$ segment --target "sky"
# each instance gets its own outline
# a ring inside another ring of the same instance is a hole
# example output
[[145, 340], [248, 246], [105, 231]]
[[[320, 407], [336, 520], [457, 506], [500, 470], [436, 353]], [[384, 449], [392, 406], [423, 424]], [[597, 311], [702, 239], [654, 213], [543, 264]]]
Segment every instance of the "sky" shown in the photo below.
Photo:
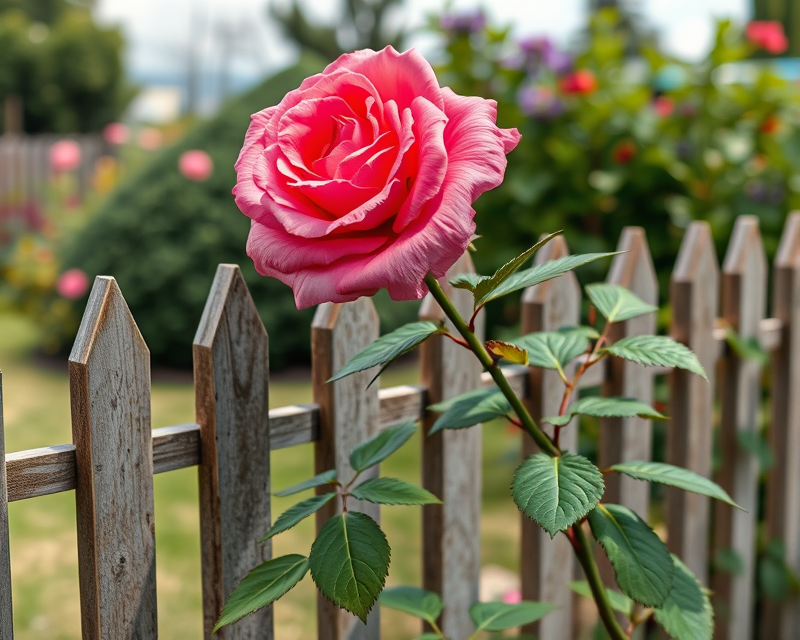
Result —
[[[186, 76], [190, 47], [194, 49], [210, 92], [239, 89], [276, 70], [291, 64], [297, 54], [296, 50], [267, 19], [267, 5], [286, 0], [98, 0], [97, 17], [102, 23], [120, 25], [128, 42], [127, 60], [131, 75], [136, 82], [176, 83]], [[661, 32], [663, 45], [671, 52], [689, 59], [700, 57], [710, 44], [714, 18], [729, 17], [741, 22], [748, 19], [750, 0], [640, 0], [638, 5], [646, 21]], [[565, 46], [583, 22], [586, 0], [450, 0], [457, 10], [483, 7], [493, 21], [514, 24], [513, 32], [518, 36], [547, 34]], [[407, 0], [396, 18], [412, 28], [424, 24], [427, 13], [441, 11], [446, 0]], [[310, 15], [322, 21], [335, 21], [337, 8], [343, 3], [336, 0], [300, 0]], [[408, 44], [430, 51], [434, 45], [429, 36], [412, 39]]]

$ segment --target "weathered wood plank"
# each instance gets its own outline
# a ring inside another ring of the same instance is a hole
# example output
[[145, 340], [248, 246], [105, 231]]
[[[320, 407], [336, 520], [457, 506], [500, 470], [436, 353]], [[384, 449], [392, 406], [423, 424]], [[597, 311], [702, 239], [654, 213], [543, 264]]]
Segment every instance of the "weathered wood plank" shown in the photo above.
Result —
[[200, 464], [200, 427], [196, 422], [154, 429], [152, 433], [153, 441], [153, 461], [154, 475]]
[[[8, 509], [8, 496], [6, 478], [6, 470], [4, 465], [0, 465], [0, 640], [13, 640], [13, 622], [10, 556]], [[2, 372], [0, 372], [0, 455], [4, 456], [3, 390], [2, 385]]]
[[[800, 392], [800, 275], [800, 213], [794, 213], [787, 220], [774, 267], [773, 312], [782, 325], [781, 348], [774, 353], [772, 363], [772, 416], [770, 432], [770, 444], [776, 462], [770, 471], [767, 487], [766, 526], [769, 539], [783, 542], [785, 550], [785, 560], [796, 574], [800, 573]], [[794, 640], [800, 628], [800, 598], [794, 593], [781, 603], [765, 600], [762, 617], [761, 638], [773, 640]]]
[[[424, 487], [443, 500], [443, 505], [427, 505], [423, 509], [423, 587], [442, 595], [445, 605], [440, 625], [445, 635], [451, 638], [467, 638], [473, 631], [474, 627], [469, 616], [469, 607], [478, 600], [480, 569], [481, 440], [481, 425], [468, 429], [443, 431], [422, 439], [422, 480]], [[432, 404], [454, 397], [481, 385], [481, 365], [473, 354], [446, 338], [436, 336], [423, 343], [420, 354], [423, 384], [428, 390], [428, 403]], [[470, 318], [473, 310], [472, 296], [468, 291], [453, 288], [445, 280], [442, 285], [462, 317]], [[439, 321], [446, 319], [444, 313], [429, 293], [421, 306], [420, 319]], [[448, 272], [448, 278], [460, 273], [475, 273], [469, 254], [465, 254]], [[423, 424], [424, 434], [428, 432], [437, 416], [429, 413]], [[483, 332], [483, 319], [481, 313], [475, 328], [480, 337]], [[456, 331], [448, 320], [446, 324], [452, 333]]]
[[9, 502], [27, 499], [72, 490], [76, 488], [76, 457], [74, 445], [59, 445], [50, 447], [40, 448], [7, 454], [5, 459], [8, 478], [8, 488]]
[[[715, 369], [718, 350], [713, 337], [719, 302], [719, 266], [709, 225], [705, 222], [693, 222], [687, 230], [672, 277], [671, 288], [672, 315], [671, 336], [694, 351], [707, 373], [709, 381], [687, 371], [677, 369], [671, 374], [670, 419], [667, 428], [667, 462], [693, 471], [705, 477], [711, 477]], [[671, 551], [680, 557], [704, 585], [708, 584], [708, 556], [710, 525], [710, 499], [697, 494], [667, 487], [667, 527], [669, 532], [668, 545]]]
[[[201, 458], [199, 469], [204, 635], [207, 640], [228, 596], [249, 571], [271, 557], [271, 545], [258, 542], [270, 526], [270, 455], [268, 393], [269, 380], [268, 337], [237, 265], [219, 265], [194, 341], [194, 370], [197, 422], [200, 426]], [[269, 606], [217, 632], [216, 637], [232, 640], [273, 639], [273, 608]]]
[[[626, 287], [647, 303], [658, 305], [658, 285], [644, 230], [636, 227], [624, 228], [617, 250], [627, 252], [615, 256], [607, 279], [609, 283]], [[650, 422], [639, 418], [608, 418], [601, 420], [600, 453], [600, 462], [603, 468], [622, 461], [651, 460], [652, 428]], [[647, 403], [652, 403], [652, 379], [653, 371], [640, 365], [612, 357], [606, 369], [607, 378], [603, 385], [603, 396], [624, 396], [638, 399]], [[620, 474], [607, 474], [604, 501], [625, 505], [646, 519], [649, 501], [649, 484]], [[626, 336], [655, 333], [655, 315], [651, 313], [627, 321], [613, 324], [609, 334], [609, 342], [615, 342]]]
[[[560, 607], [539, 622], [528, 626], [523, 630], [543, 640], [562, 640], [566, 637], [572, 637], [573, 617], [573, 597], [569, 584], [574, 569], [573, 550], [566, 536], [560, 535], [553, 538], [529, 518], [522, 516], [521, 563], [522, 594], [524, 599], [551, 603]], [[574, 273], [567, 274], [528, 289], [522, 295], [521, 326], [523, 334], [541, 331], [555, 331], [565, 326], [577, 326], [580, 320], [581, 290]], [[529, 375], [529, 395], [525, 405], [538, 424], [543, 416], [558, 414], [565, 387], [557, 371], [531, 367]], [[570, 255], [565, 239], [559, 235], [536, 254], [536, 264]], [[562, 450], [577, 452], [577, 420], [561, 431], [559, 444]], [[539, 452], [532, 440], [523, 434], [523, 457]], [[550, 425], [542, 426], [552, 438], [553, 430]], [[565, 372], [570, 376], [574, 373], [574, 365]]]
[[[325, 303], [318, 307], [312, 325], [312, 377], [315, 402], [319, 405], [319, 437], [315, 446], [315, 467], [317, 473], [336, 468], [341, 482], [349, 482], [354, 473], [349, 463], [349, 455], [355, 447], [378, 432], [379, 420], [378, 383], [366, 388], [377, 372], [375, 368], [330, 383], [326, 381], [355, 355], [378, 338], [379, 330], [379, 319], [370, 298], [361, 298], [354, 302], [342, 304]], [[318, 640], [378, 640], [380, 633], [379, 608], [373, 608], [365, 625], [354, 616], [340, 609], [320, 594], [318, 598]], [[333, 501], [316, 513], [317, 531], [341, 509], [337, 501]], [[379, 521], [379, 505], [350, 501], [348, 509], [362, 511]], [[378, 473], [362, 473], [361, 481]]]
[[95, 281], [69, 361], [73, 437], [77, 463], [77, 481], [76, 496], [82, 631], [84, 640], [157, 638], [156, 587], [152, 452], [150, 417], [150, 368], [149, 353], [114, 278], [98, 277]]
[[[754, 360], [743, 360], [730, 352], [722, 362], [720, 381], [721, 416], [720, 435], [721, 464], [715, 479], [747, 512], [740, 511], [716, 500], [714, 507], [715, 553], [732, 552], [738, 556], [743, 570], [737, 576], [721, 571], [715, 572], [711, 580], [717, 609], [717, 637], [721, 640], [750, 640], [753, 636], [753, 607], [755, 568], [755, 528], [758, 511], [757, 506], [758, 462], [756, 456], [739, 445], [739, 434], [757, 430], [760, 398], [760, 364]], [[766, 307], [766, 262], [758, 226], [758, 218], [744, 215], [737, 220], [723, 266], [722, 283], [722, 316], [742, 338], [757, 337]]]

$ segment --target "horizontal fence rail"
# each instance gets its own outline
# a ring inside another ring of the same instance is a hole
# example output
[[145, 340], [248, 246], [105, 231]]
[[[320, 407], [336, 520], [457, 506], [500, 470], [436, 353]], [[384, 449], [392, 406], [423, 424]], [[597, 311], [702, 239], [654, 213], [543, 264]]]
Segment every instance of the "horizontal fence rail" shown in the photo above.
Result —
[[[312, 330], [314, 403], [268, 409], [268, 340], [237, 267], [220, 265], [195, 342], [196, 422], [149, 430], [149, 355], [113, 277], [97, 279], [70, 362], [74, 443], [8, 453], [0, 470], [0, 640], [12, 640], [7, 503], [77, 490], [83, 638], [155, 638], [155, 585], [151, 528], [139, 526], [152, 514], [152, 475], [195, 466], [199, 468], [204, 625], [206, 639], [226, 597], [245, 573], [272, 554], [270, 546], [255, 543], [270, 524], [269, 451], [313, 443], [317, 471], [336, 467], [343, 478], [351, 473], [347, 459], [354, 445], [377, 431], [413, 419], [429, 428], [435, 418], [425, 407], [492, 381], [460, 347], [438, 336], [425, 343], [419, 357], [423, 384], [367, 390], [368, 372], [329, 384], [324, 382], [379, 331], [372, 301], [319, 306]], [[666, 459], [710, 478], [714, 422], [718, 417], [723, 461], [714, 479], [751, 508], [744, 516], [694, 495], [667, 490], [665, 513], [669, 545], [717, 595], [717, 635], [722, 640], [749, 638], [788, 640], [795, 637], [800, 602], [761, 602], [760, 635], [755, 630], [755, 526], [759, 505], [752, 457], [737, 445], [740, 430], [757, 430], [761, 383], [759, 365], [729, 347], [729, 331], [753, 340], [771, 356], [772, 423], [769, 433], [777, 462], [767, 481], [766, 529], [772, 538], [785, 540], [789, 566], [800, 571], [800, 404], [800, 213], [790, 216], [775, 266], [773, 317], [765, 317], [766, 270], [756, 218], [739, 218], [721, 270], [707, 225], [694, 222], [687, 231], [669, 291], [673, 312], [671, 336], [696, 350], [712, 382], [672, 369], [633, 367], [609, 357], [580, 378], [578, 388], [651, 399], [654, 375], [668, 375], [670, 383]], [[447, 609], [440, 625], [453, 640], [461, 640], [472, 632], [467, 610], [477, 597], [480, 563], [480, 429], [444, 432], [422, 441], [422, 484], [445, 502], [423, 509], [423, 585], [443, 594]], [[544, 640], [559, 640], [576, 618], [568, 585], [572, 554], [561, 538], [552, 540], [523, 518], [520, 574], [524, 598], [558, 602], [560, 611], [525, 630]], [[553, 330], [578, 322], [580, 292], [573, 274], [525, 290], [521, 304], [523, 332]], [[655, 300], [652, 264], [643, 231], [631, 228], [624, 233], [607, 279]], [[601, 426], [600, 463], [652, 458], [649, 422], [604, 420]], [[558, 377], [534, 367], [508, 366], [503, 373], [536, 418], [553, 413], [560, 396]], [[320, 598], [317, 608], [319, 640], [377, 640], [381, 634], [376, 610], [365, 627]], [[225, 628], [215, 638], [275, 638], [270, 606], [255, 617]], [[633, 482], [608, 486], [612, 498], [644, 514], [649, 495]], [[745, 574], [736, 576], [708, 570], [713, 554], [734, 548], [745, 562]], [[611, 340], [651, 329], [652, 316], [613, 327]], [[569, 254], [565, 240], [557, 238], [536, 257], [539, 262]], [[422, 303], [421, 319], [443, 319], [430, 297]], [[137, 506], [126, 517], [107, 508], [131, 500]], [[474, 271], [466, 255], [449, 275]], [[565, 447], [577, 449], [577, 428], [565, 432]], [[456, 305], [470, 307], [465, 291], [451, 291]], [[367, 504], [356, 507], [379, 519], [379, 508]], [[118, 575], [125, 576], [124, 593], [112, 584]], [[0, 448], [2, 452], [2, 389], [0, 385]], [[333, 512], [318, 513], [318, 528]]]

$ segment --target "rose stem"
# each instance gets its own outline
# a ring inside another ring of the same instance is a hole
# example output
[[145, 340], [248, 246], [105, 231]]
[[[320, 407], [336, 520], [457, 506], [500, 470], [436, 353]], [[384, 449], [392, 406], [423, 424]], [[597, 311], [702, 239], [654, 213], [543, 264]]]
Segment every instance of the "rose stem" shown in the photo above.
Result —
[[[469, 328], [444, 292], [436, 279], [429, 273], [425, 278], [425, 282], [434, 298], [455, 327], [490, 374], [519, 417], [525, 429], [540, 448], [550, 457], [558, 457], [561, 453], [547, 435], [540, 430], [520, 400], [511, 388], [501, 370], [495, 364], [482, 343]], [[617, 621], [600, 576], [599, 570], [588, 542], [579, 522], [571, 528], [567, 533], [585, 573], [598, 608], [599, 613], [612, 640], [630, 640]]]

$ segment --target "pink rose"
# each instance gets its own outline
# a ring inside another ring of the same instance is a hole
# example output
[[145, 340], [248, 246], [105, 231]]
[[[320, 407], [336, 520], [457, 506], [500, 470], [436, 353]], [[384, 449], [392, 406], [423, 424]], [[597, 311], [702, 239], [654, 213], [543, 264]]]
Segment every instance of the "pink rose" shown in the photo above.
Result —
[[246, 249], [260, 274], [277, 278], [293, 288], [298, 309], [328, 301], [343, 302], [374, 294], [385, 287], [394, 300], [420, 299], [428, 291], [423, 281], [428, 271], [438, 278], [463, 254], [475, 230], [473, 202], [482, 193], [502, 183], [508, 153], [518, 144], [519, 133], [496, 127], [496, 102], [476, 97], [462, 97], [440, 86], [431, 67], [415, 49], [401, 54], [389, 46], [379, 52], [364, 50], [344, 55], [290, 93], [279, 104], [253, 115], [237, 164], [237, 184], [233, 191], [238, 207], [253, 221]]
[[183, 153], [179, 159], [179, 169], [183, 176], [192, 181], [204, 181], [210, 177], [213, 171], [213, 163], [210, 157], [205, 151], [199, 150], [190, 150]]
[[81, 149], [77, 142], [70, 140], [62, 140], [55, 143], [50, 147], [49, 154], [49, 161], [52, 170], [57, 173], [72, 171], [78, 168], [81, 162]]
[[87, 292], [89, 285], [89, 279], [86, 273], [79, 269], [73, 268], [64, 272], [59, 276], [56, 287], [59, 295], [67, 299], [72, 300], [79, 299]]
[[115, 145], [123, 145], [129, 140], [129, 130], [127, 126], [118, 122], [107, 124], [103, 131], [103, 137], [108, 144]]
[[753, 44], [771, 53], [776, 54], [782, 53], [786, 51], [788, 47], [788, 41], [784, 32], [783, 24], [777, 21], [752, 21], [747, 25], [746, 32], [747, 39]]

